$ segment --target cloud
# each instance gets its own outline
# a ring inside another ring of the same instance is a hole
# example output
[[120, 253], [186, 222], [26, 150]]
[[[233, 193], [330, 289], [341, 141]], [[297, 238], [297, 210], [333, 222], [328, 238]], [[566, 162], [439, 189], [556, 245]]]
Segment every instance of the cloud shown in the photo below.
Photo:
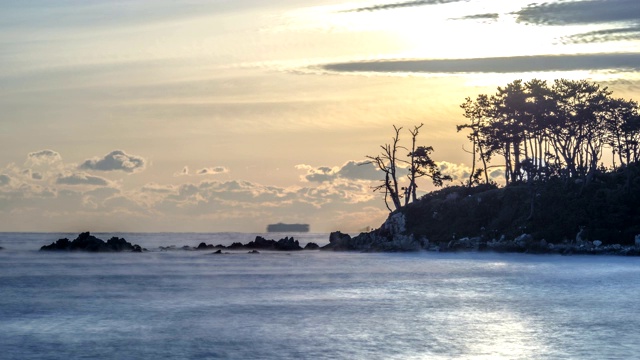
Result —
[[471, 173], [471, 168], [463, 164], [458, 164], [452, 163], [445, 161], [437, 162], [437, 164], [439, 169], [443, 174], [451, 176], [454, 181], [466, 181], [469, 177]]
[[199, 170], [198, 170], [196, 174], [199, 175], [215, 175], [219, 174], [228, 173], [229, 169], [223, 166], [217, 166], [215, 167], [204, 168]]
[[567, 37], [568, 43], [597, 43], [613, 41], [625, 41], [640, 40], [640, 25], [628, 27], [600, 30], [578, 34]]
[[40, 150], [42, 151], [32, 152], [27, 155], [27, 164], [32, 166], [35, 165], [46, 165], [51, 164], [62, 161], [62, 157], [58, 152], [51, 150]]
[[179, 172], [174, 173], [175, 178], [176, 177], [181, 176], [188, 176], [189, 174], [189, 168], [186, 166]]
[[67, 175], [60, 175], [56, 180], [56, 184], [67, 185], [80, 185], [101, 186], [105, 186], [109, 185], [109, 181], [105, 179], [100, 177], [94, 176], [84, 173], [75, 173]]
[[21, 174], [26, 177], [33, 180], [41, 180], [43, 179], [43, 175], [41, 173], [32, 171], [31, 169], [25, 169], [23, 170], [22, 170]]
[[640, 53], [602, 53], [596, 54], [546, 55], [461, 59], [392, 60], [384, 61], [368, 61], [326, 64], [323, 68], [330, 71], [345, 72], [376, 72], [391, 73], [395, 72], [412, 73], [508, 73], [554, 71], [595, 70], [625, 70], [640, 71]]
[[517, 21], [522, 23], [545, 26], [586, 25], [608, 25], [612, 28], [593, 31], [574, 35], [567, 38], [570, 43], [596, 43], [600, 42], [636, 40], [640, 39], [640, 7], [637, 0], [591, 0], [587, 1], [560, 2], [536, 4], [530, 5], [514, 13], [517, 17]]
[[8, 185], [11, 181], [11, 179], [8, 175], [4, 174], [1, 174], [0, 177], [0, 186]]
[[216, 175], [228, 173], [231, 171], [227, 167], [223, 166], [208, 167], [198, 170], [193, 174], [190, 173], [188, 166], [185, 166], [181, 171], [173, 174], [175, 177], [186, 176], [196, 175], [200, 176], [211, 175]]
[[142, 193], [143, 192], [160, 193], [175, 193], [176, 191], [175, 187], [172, 185], [163, 185], [155, 183], [150, 183], [145, 185], [141, 188]]
[[560, 2], [533, 4], [528, 6], [514, 13], [517, 17], [517, 21], [530, 24], [539, 25], [573, 25], [596, 24], [614, 23], [627, 22], [638, 23], [640, 16], [640, 7], [637, 0], [587, 0], [585, 1]]
[[[436, 163], [443, 174], [451, 176], [454, 182], [467, 182], [471, 173], [471, 168], [464, 164], [458, 164], [452, 163], [445, 161], [441, 161]], [[504, 183], [504, 169], [495, 169], [488, 172], [489, 179], [499, 183]], [[481, 180], [482, 182], [484, 179], [484, 174]]]
[[423, 6], [437, 5], [444, 4], [467, 1], [469, 0], [415, 0], [413, 1], [409, 1], [392, 3], [380, 4], [371, 6], [356, 8], [344, 11], [345, 12], [367, 12], [385, 10], [390, 10], [399, 8], [403, 8]]
[[[334, 168], [338, 175], [331, 181], [311, 183], [306, 186], [281, 187], [240, 180], [222, 181], [207, 180], [202, 182], [177, 185], [162, 183], [150, 183], [133, 189], [123, 189], [107, 179], [84, 172], [63, 172], [36, 183], [24, 169], [11, 167], [0, 173], [0, 212], [11, 210], [14, 216], [3, 220], [7, 225], [19, 220], [25, 225], [28, 219], [38, 219], [37, 229], [46, 229], [52, 226], [58, 229], [93, 226], [111, 231], [127, 229], [152, 230], [196, 230], [251, 228], [251, 231], [260, 231], [265, 224], [292, 218], [292, 213], [296, 221], [313, 223], [319, 229], [331, 230], [327, 225], [340, 220], [337, 211], [348, 213], [361, 212], [361, 206], [374, 206], [382, 204], [379, 200], [380, 195], [371, 191], [369, 182], [355, 179], [370, 177], [356, 160]], [[255, 219], [261, 219], [265, 223], [255, 227]], [[26, 225], [22, 229], [34, 229]]]
[[296, 166], [297, 169], [306, 170], [306, 174], [302, 176], [302, 180], [309, 182], [315, 182], [319, 183], [332, 181], [336, 179], [361, 180], [368, 180], [372, 181], [381, 179], [381, 174], [373, 164], [368, 163], [365, 161], [357, 161], [351, 160], [338, 167], [328, 167], [324, 166], [320, 167], [315, 167], [305, 164], [301, 164]]
[[95, 158], [87, 160], [79, 166], [80, 169], [106, 171], [122, 171], [131, 173], [143, 170], [145, 168], [146, 162], [142, 157], [127, 154], [123, 151], [119, 150], [115, 150], [101, 158]]
[[500, 15], [497, 13], [485, 13], [481, 14], [478, 14], [470, 15], [458, 18], [453, 18], [450, 20], [478, 20], [491, 21], [495, 21], [499, 19]]
[[495, 181], [502, 180], [506, 179], [504, 174], [505, 174], [503, 169], [495, 169], [489, 173], [489, 177]]

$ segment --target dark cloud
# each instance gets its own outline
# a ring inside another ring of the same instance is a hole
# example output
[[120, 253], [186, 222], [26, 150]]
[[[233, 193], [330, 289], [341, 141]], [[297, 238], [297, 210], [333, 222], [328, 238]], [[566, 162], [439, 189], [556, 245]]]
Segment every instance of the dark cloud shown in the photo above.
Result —
[[470, 15], [458, 18], [453, 18], [450, 20], [482, 20], [495, 21], [499, 19], [500, 15], [497, 13], [485, 13], [483, 14], [478, 14]]
[[123, 151], [119, 150], [115, 150], [101, 158], [95, 158], [87, 160], [79, 166], [80, 169], [106, 171], [122, 171], [130, 173], [143, 170], [145, 168], [146, 162], [142, 157], [127, 154]]
[[489, 173], [489, 176], [494, 179], [503, 178], [504, 178], [504, 170], [502, 169], [496, 169]]
[[11, 182], [11, 178], [7, 175], [5, 174], [1, 174], [0, 177], [0, 186], [3, 186], [9, 184]]
[[630, 27], [601, 30], [583, 33], [574, 35], [567, 38], [569, 43], [596, 43], [614, 41], [627, 41], [640, 40], [640, 25]]
[[176, 190], [172, 185], [163, 185], [155, 183], [151, 183], [144, 185], [141, 189], [142, 192], [159, 193], [165, 194], [169, 193], [173, 193], [177, 191]]
[[640, 39], [640, 3], [636, 0], [590, 0], [586, 1], [560, 2], [533, 4], [516, 12], [518, 22], [536, 25], [608, 25], [612, 28], [573, 35], [567, 38], [568, 42], [575, 43], [589, 43], [636, 40]]
[[336, 173], [333, 168], [327, 167], [320, 167], [314, 168], [308, 165], [298, 165], [297, 168], [307, 170], [307, 174], [302, 177], [307, 181], [312, 182], [317, 182], [319, 183], [327, 181], [331, 181], [337, 177]]
[[302, 164], [297, 166], [298, 169], [302, 169], [307, 171], [307, 174], [303, 176], [304, 180], [311, 182], [315, 182], [319, 183], [332, 181], [339, 178], [341, 179], [356, 180], [380, 180], [381, 176], [380, 173], [373, 164], [362, 161], [352, 161], [347, 162], [340, 167], [314, 167]]
[[342, 178], [356, 180], [381, 180], [381, 173], [374, 165], [370, 163], [353, 161], [349, 161], [343, 165], [338, 172], [338, 176]]
[[636, 0], [589, 0], [585, 1], [558, 2], [535, 4], [530, 5], [515, 13], [519, 22], [538, 25], [565, 25], [598, 24], [627, 22], [638, 23], [640, 16], [640, 3]]
[[413, 1], [409, 1], [392, 3], [381, 4], [365, 7], [356, 8], [344, 11], [345, 12], [365, 12], [385, 10], [389, 10], [393, 9], [402, 8], [424, 6], [445, 4], [458, 2], [469, 1], [467, 0], [417, 0]]
[[40, 164], [48, 164], [63, 160], [58, 152], [51, 150], [40, 150], [42, 151], [32, 152], [27, 155], [27, 159], [28, 163], [39, 165]]
[[101, 188], [96, 188], [85, 192], [82, 194], [86, 195], [101, 198], [107, 198], [115, 195], [121, 193], [120, 189], [111, 187], [99, 187]]
[[82, 173], [76, 173], [68, 175], [61, 176], [56, 179], [56, 184], [71, 185], [82, 185], [101, 186], [105, 186], [109, 184], [109, 183], [106, 179]]
[[30, 169], [25, 169], [23, 170], [22, 171], [22, 175], [33, 180], [41, 180], [43, 179], [43, 175], [42, 174], [38, 172], [34, 172]]
[[174, 176], [188, 176], [189, 174], [189, 170], [188, 166], [185, 166], [180, 172], [176, 173], [174, 173]]
[[410, 60], [370, 61], [328, 64], [323, 66], [324, 70], [343, 72], [389, 72], [440, 73], [511, 73], [549, 71], [598, 70], [623, 70], [640, 71], [640, 53], [602, 53], [600, 54], [548, 55], [460, 59]]
[[229, 169], [225, 167], [221, 166], [217, 166], [217, 167], [204, 168], [197, 171], [197, 175], [215, 175], [219, 174], [228, 173]]

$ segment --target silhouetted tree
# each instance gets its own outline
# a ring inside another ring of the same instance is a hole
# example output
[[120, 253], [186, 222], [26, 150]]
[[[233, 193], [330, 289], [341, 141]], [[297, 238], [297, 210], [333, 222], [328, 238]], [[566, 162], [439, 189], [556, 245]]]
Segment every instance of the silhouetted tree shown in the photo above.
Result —
[[[412, 137], [412, 145], [407, 156], [410, 160], [399, 159], [397, 155], [398, 149], [403, 149], [408, 150], [403, 146], [399, 146], [399, 137], [402, 127], [393, 126], [395, 133], [390, 144], [381, 145], [382, 153], [376, 156], [366, 156], [369, 160], [364, 164], [374, 164], [383, 172], [385, 177], [380, 185], [373, 187], [373, 191], [384, 191], [385, 195], [385, 204], [389, 211], [397, 210], [411, 201], [416, 201], [417, 197], [418, 179], [425, 177], [430, 178], [433, 184], [438, 187], [442, 186], [445, 181], [450, 181], [451, 177], [442, 173], [436, 163], [431, 157], [431, 153], [434, 151], [432, 146], [421, 146], [417, 145], [417, 137], [423, 125], [422, 124], [409, 131]], [[406, 169], [408, 184], [406, 187], [400, 187], [398, 173], [402, 169]], [[394, 208], [389, 205], [389, 198], [393, 204]], [[404, 204], [400, 201], [404, 197]]]
[[392, 211], [388, 199], [390, 198], [394, 206], [394, 209], [399, 209], [401, 206], [397, 173], [398, 165], [397, 152], [399, 148], [399, 135], [402, 127], [399, 127], [393, 126], [395, 134], [392, 138], [391, 144], [381, 145], [382, 153], [376, 156], [365, 156], [370, 160], [363, 164], [375, 164], [384, 174], [385, 178], [382, 182], [382, 184], [373, 188], [374, 191], [384, 190], [385, 196], [385, 204], [389, 211]]
[[[484, 174], [485, 183], [489, 184], [488, 169], [487, 163], [491, 160], [491, 152], [487, 151], [488, 143], [488, 139], [487, 134], [484, 130], [488, 128], [488, 124], [490, 117], [490, 107], [488, 104], [489, 100], [488, 96], [483, 94], [478, 96], [474, 103], [468, 96], [465, 102], [461, 106], [464, 110], [464, 116], [470, 121], [468, 124], [458, 125], [457, 130], [458, 132], [464, 129], [469, 129], [470, 133], [467, 137], [472, 143], [472, 149], [470, 152], [472, 155], [472, 165], [469, 179], [467, 185], [470, 187], [475, 183], [481, 174]], [[478, 159], [482, 162], [482, 169], [475, 170]]]
[[637, 160], [640, 149], [640, 121], [637, 103], [620, 99], [612, 99], [610, 91], [594, 83], [561, 79], [556, 81], [550, 86], [544, 81], [535, 79], [527, 82], [517, 80], [498, 90], [494, 96], [479, 95], [474, 102], [468, 97], [461, 106], [469, 123], [456, 126], [458, 130], [469, 129], [468, 139], [472, 142], [472, 174], [469, 180], [469, 186], [474, 179], [476, 163], [480, 160], [485, 177], [485, 182], [489, 182], [487, 174], [488, 165], [496, 154], [502, 157], [505, 173], [506, 183], [538, 180], [545, 181], [554, 176], [564, 179], [581, 178], [587, 183], [591, 181], [598, 170], [606, 147], [611, 148], [614, 158], [622, 165]]

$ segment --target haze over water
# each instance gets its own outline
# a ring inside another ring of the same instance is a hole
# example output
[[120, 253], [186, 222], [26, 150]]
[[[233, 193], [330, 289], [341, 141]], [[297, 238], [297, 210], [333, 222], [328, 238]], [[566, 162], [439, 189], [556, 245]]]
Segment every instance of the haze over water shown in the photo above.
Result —
[[[556, 256], [504, 254], [374, 253], [338, 253], [317, 251], [244, 253], [210, 255], [211, 251], [158, 251], [159, 245], [195, 246], [202, 241], [213, 244], [252, 240], [253, 234], [119, 234], [148, 248], [150, 252], [109, 254], [38, 252], [38, 248], [57, 239], [60, 234], [16, 234], [0, 233], [0, 298], [0, 347], [3, 359], [58, 359], [81, 358], [122, 359], [220, 359], [312, 359], [631, 359], [640, 352], [640, 306], [636, 298], [640, 291], [640, 269], [635, 258], [600, 256]], [[303, 246], [308, 240], [326, 244], [327, 234], [305, 234], [300, 237]]]

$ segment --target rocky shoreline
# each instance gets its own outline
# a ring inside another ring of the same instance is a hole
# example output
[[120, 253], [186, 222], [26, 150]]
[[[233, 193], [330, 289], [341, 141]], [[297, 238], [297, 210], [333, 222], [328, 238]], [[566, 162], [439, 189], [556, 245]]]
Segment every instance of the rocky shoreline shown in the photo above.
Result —
[[522, 234], [511, 240], [502, 235], [499, 239], [490, 239], [481, 236], [473, 237], [464, 237], [446, 242], [431, 243], [425, 236], [415, 236], [406, 230], [404, 213], [398, 212], [391, 215], [379, 229], [366, 233], [362, 233], [354, 237], [340, 232], [334, 232], [330, 234], [330, 243], [322, 248], [322, 250], [371, 252], [399, 252], [422, 251], [447, 252], [463, 252], [468, 251], [484, 252], [546, 254], [577, 255], [605, 255], [640, 256], [640, 235], [635, 236], [635, 245], [625, 246], [618, 244], [609, 244], [605, 245], [599, 240], [590, 241], [582, 239], [580, 231], [576, 236], [576, 240], [553, 243], [543, 239], [537, 241], [529, 234]]
[[[292, 237], [286, 237], [279, 240], [270, 240], [260, 236], [245, 244], [238, 242], [226, 246], [221, 244], [215, 245], [202, 242], [196, 246], [159, 246], [160, 251], [182, 250], [191, 251], [213, 250], [212, 254], [223, 254], [227, 251], [247, 251], [254, 254], [264, 251], [299, 251], [308, 250], [370, 252], [415, 252], [419, 251], [442, 252], [482, 252], [581, 255], [603, 255], [640, 256], [640, 235], [636, 236], [634, 245], [628, 246], [617, 244], [604, 244], [599, 240], [591, 241], [582, 239], [580, 232], [573, 241], [551, 242], [544, 240], [535, 240], [530, 234], [523, 234], [511, 240], [502, 235], [499, 239], [488, 239], [482, 236], [453, 239], [447, 242], [432, 242], [423, 236], [417, 236], [407, 232], [403, 213], [398, 212], [391, 215], [379, 229], [357, 235], [353, 237], [340, 231], [332, 232], [329, 237], [329, 244], [321, 247], [315, 243], [309, 242], [303, 247]], [[121, 252], [142, 252], [147, 250], [138, 245], [127, 242], [124, 238], [113, 237], [106, 241], [100, 239], [85, 231], [72, 241], [66, 238], [41, 247], [41, 251]]]

